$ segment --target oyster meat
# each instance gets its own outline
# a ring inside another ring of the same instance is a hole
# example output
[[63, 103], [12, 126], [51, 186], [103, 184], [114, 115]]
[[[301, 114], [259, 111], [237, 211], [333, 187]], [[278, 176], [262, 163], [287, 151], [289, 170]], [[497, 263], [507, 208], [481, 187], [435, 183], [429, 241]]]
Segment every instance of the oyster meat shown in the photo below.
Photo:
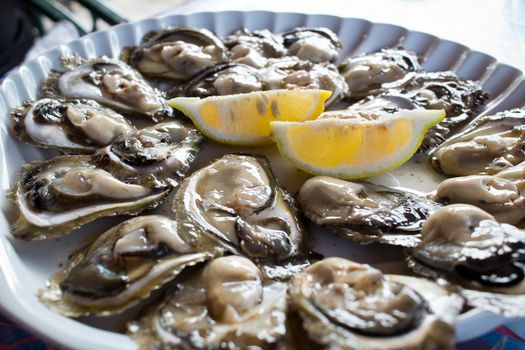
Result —
[[168, 28], [158, 32], [151, 32], [145, 36], [141, 45], [132, 49], [127, 58], [128, 63], [147, 77], [171, 79], [179, 81], [187, 81], [203, 70], [218, 63], [226, 61], [226, 48], [220, 39], [208, 30], [184, 27]]
[[276, 345], [284, 336], [286, 332], [285, 324], [286, 316], [286, 296], [287, 284], [264, 279], [258, 267], [248, 259], [238, 256], [219, 257], [207, 263], [205, 267], [183, 280], [179, 280], [177, 288], [166, 294], [164, 300], [154, 306], [139, 320], [128, 324], [128, 335], [139, 344], [139, 349], [200, 349], [204, 350], [227, 349], [231, 350], [252, 349], [275, 349]]
[[185, 268], [207, 260], [221, 253], [220, 248], [206, 236], [185, 236], [178, 233], [176, 222], [164, 216], [152, 215], [133, 218], [122, 223], [105, 232], [91, 244], [71, 256], [66, 267], [51, 278], [46, 288], [39, 291], [39, 297], [43, 303], [54, 311], [70, 317], [92, 314], [104, 316], [122, 311], [132, 306], [142, 299], [147, 298], [151, 292], [173, 279]]
[[334, 350], [367, 349], [448, 349], [454, 344], [454, 321], [462, 306], [462, 299], [444, 288], [426, 280], [406, 276], [384, 275], [377, 269], [340, 258], [327, 258], [313, 264], [291, 280], [288, 293], [290, 301], [290, 306], [300, 320], [300, 330], [294, 333], [300, 349], [325, 349]]
[[431, 160], [435, 169], [448, 175], [459, 176], [465, 175], [494, 174], [506, 168], [511, 167], [525, 160], [525, 107], [502, 112], [492, 115], [485, 115], [473, 121], [464, 131], [449, 139], [439, 146], [433, 153]]
[[136, 130], [134, 126], [121, 115], [108, 108], [103, 107], [94, 101], [86, 100], [61, 100], [45, 98], [34, 102], [27, 101], [23, 106], [13, 109], [10, 114], [10, 125], [15, 136], [20, 140], [40, 147], [57, 149], [65, 153], [93, 153], [99, 148], [110, 144], [119, 136]]
[[121, 112], [130, 115], [144, 116], [156, 121], [172, 116], [173, 111], [158, 91], [147, 84], [140, 74], [122, 61], [103, 56], [85, 61], [76, 57], [64, 57], [63, 62], [68, 71], [61, 73], [53, 70], [42, 84], [40, 94], [43, 97], [58, 98], [62, 97], [73, 98], [90, 99]]
[[287, 273], [288, 268], [282, 268], [273, 264], [278, 262], [289, 263], [286, 259], [297, 257], [303, 253], [303, 243], [304, 229], [300, 221], [292, 197], [278, 185], [266, 158], [245, 155], [227, 154], [209, 165], [197, 171], [183, 181], [176, 194], [173, 204], [173, 209], [181, 231], [188, 231], [198, 235], [208, 234], [233, 253], [243, 255], [266, 265], [267, 273]]
[[367, 183], [351, 182], [324, 176], [318, 176], [307, 180], [298, 192], [298, 201], [300, 208], [305, 216], [314, 223], [330, 229], [337, 234], [362, 243], [378, 242], [388, 244], [404, 246], [414, 246], [419, 242], [421, 227], [431, 212], [439, 208], [439, 204], [414, 194]]
[[324, 27], [314, 28], [299, 27], [282, 34], [283, 42], [284, 45], [287, 49], [287, 55], [292, 56], [315, 63], [328, 62], [335, 62], [337, 59], [342, 48], [342, 44], [336, 34], [329, 29]]
[[444, 180], [438, 187], [435, 192], [430, 195], [432, 199], [444, 204], [452, 204], [461, 203], [474, 205], [490, 213], [500, 222], [516, 225], [521, 224], [525, 218], [525, 161], [513, 167], [505, 169], [494, 175], [473, 175], [457, 177]]
[[121, 181], [106, 171], [95, 166], [91, 161], [91, 157], [86, 155], [76, 156], [69, 155], [57, 157], [44, 161], [34, 161], [23, 166], [19, 174], [20, 178], [9, 197], [19, 209], [19, 217], [12, 230], [13, 235], [17, 238], [25, 240], [39, 240], [64, 235], [79, 227], [100, 217], [124, 214], [137, 214], [147, 209], [153, 208], [162, 203], [172, 187], [150, 188], [135, 184], [131, 184]]
[[493, 216], [479, 208], [466, 204], [453, 204], [435, 211], [428, 219], [422, 229], [422, 239], [419, 245], [411, 250], [411, 254], [407, 259], [409, 265], [415, 272], [431, 278], [444, 278], [451, 283], [461, 287], [461, 291], [470, 306], [501, 314], [507, 317], [525, 317], [525, 232], [511, 225], [498, 223]]
[[179, 122], [174, 121], [158, 124], [125, 135], [117, 139], [110, 145], [97, 151], [93, 156], [92, 162], [102, 169], [107, 171], [120, 180], [129, 183], [142, 185], [151, 188], [160, 188], [168, 186], [176, 187], [188, 171], [199, 150], [202, 137], [194, 128], [184, 125]]
[[359, 56], [346, 58], [339, 66], [339, 71], [346, 81], [348, 85], [350, 98], [353, 100], [358, 100], [371, 95], [378, 95], [382, 90], [382, 85], [386, 83], [390, 83], [403, 78], [410, 72], [418, 72], [422, 70], [416, 54], [412, 52], [401, 49], [382, 49], [381, 51], [372, 53], [366, 53]]
[[287, 51], [282, 42], [282, 38], [278, 35], [273, 33], [266, 29], [250, 31], [246, 29], [242, 29], [233, 33], [226, 38], [225, 43], [230, 51], [230, 58], [233, 62], [242, 63], [257, 68], [261, 68], [265, 66], [268, 58], [276, 58], [283, 57]]
[[382, 84], [383, 93], [367, 98], [349, 107], [353, 111], [363, 111], [376, 112], [384, 111], [393, 112], [403, 109], [413, 109], [422, 108], [436, 110], [444, 109], [446, 113], [446, 118], [427, 132], [419, 151], [428, 151], [434, 148], [456, 133], [475, 117], [481, 108], [488, 101], [488, 93], [482, 90], [481, 86], [476, 82], [458, 78], [453, 72], [409, 73], [405, 78], [389, 83]]

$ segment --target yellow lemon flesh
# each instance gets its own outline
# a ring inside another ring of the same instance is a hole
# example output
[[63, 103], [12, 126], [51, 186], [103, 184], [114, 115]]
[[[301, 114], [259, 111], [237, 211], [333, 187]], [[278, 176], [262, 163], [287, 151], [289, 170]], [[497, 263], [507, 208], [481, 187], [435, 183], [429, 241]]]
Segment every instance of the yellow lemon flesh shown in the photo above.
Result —
[[441, 110], [414, 110], [385, 115], [375, 120], [367, 120], [360, 118], [325, 118], [303, 122], [283, 122], [277, 121], [271, 123], [271, 134], [278, 146], [280, 153], [297, 167], [312, 174], [333, 176], [344, 179], [358, 179], [382, 174], [394, 169], [406, 162], [417, 150], [420, 145], [427, 130], [441, 121], [445, 116], [445, 112]]
[[233, 95], [208, 97], [203, 99], [190, 97], [178, 97], [167, 102], [170, 106], [180, 111], [192, 120], [197, 129], [209, 138], [221, 143], [236, 145], [258, 145], [271, 144], [270, 131], [270, 121], [302, 121], [314, 119], [324, 111], [324, 103], [331, 96], [331, 91], [310, 89], [298, 89], [284, 90], [272, 90]]

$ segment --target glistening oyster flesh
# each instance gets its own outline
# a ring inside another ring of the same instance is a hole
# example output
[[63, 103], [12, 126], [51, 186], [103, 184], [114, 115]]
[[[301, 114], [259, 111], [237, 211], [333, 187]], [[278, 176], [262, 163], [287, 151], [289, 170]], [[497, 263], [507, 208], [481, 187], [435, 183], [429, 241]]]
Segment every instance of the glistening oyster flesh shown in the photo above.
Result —
[[101, 168], [107, 171], [117, 178], [128, 183], [137, 184], [152, 188], [171, 186], [175, 187], [186, 174], [198, 151], [203, 137], [193, 128], [176, 121], [172, 121], [151, 126], [123, 136], [114, 141], [111, 145], [101, 149], [93, 155], [92, 162]]
[[126, 221], [105, 232], [91, 244], [71, 256], [66, 267], [51, 278], [47, 287], [39, 291], [39, 297], [44, 304], [56, 312], [71, 317], [93, 314], [103, 316], [123, 311], [149, 296], [151, 292], [176, 277], [185, 267], [194, 265], [209, 259], [222, 252], [215, 243], [205, 236], [194, 237], [180, 234], [175, 221], [159, 215], [137, 217]]
[[[207, 234], [214, 238], [230, 251], [261, 262], [266, 273], [270, 275], [282, 273], [284, 279], [291, 268], [289, 262], [303, 253], [303, 243], [304, 229], [300, 221], [292, 198], [278, 185], [266, 158], [245, 155], [227, 154], [205, 167], [195, 172], [182, 182], [175, 196], [173, 207], [180, 231], [188, 231], [198, 235]], [[284, 268], [279, 264], [288, 264]]]
[[128, 324], [128, 335], [138, 343], [140, 349], [193, 349], [210, 350], [227, 349], [231, 350], [252, 349], [270, 350], [275, 349], [276, 345], [285, 335], [286, 294], [287, 283], [265, 280], [257, 266], [247, 258], [236, 256], [219, 257], [207, 263], [205, 267], [180, 282], [174, 290], [166, 294], [164, 300], [154, 306], [139, 320]]
[[62, 73], [53, 70], [43, 82], [40, 91], [41, 97], [59, 98], [60, 96], [71, 98], [91, 99], [125, 114], [144, 116], [155, 121], [172, 116], [173, 112], [159, 92], [146, 83], [140, 74], [122, 61], [104, 56], [87, 60], [64, 57], [63, 61], [68, 70]]
[[282, 42], [282, 38], [266, 29], [250, 31], [246, 29], [242, 29], [231, 34], [225, 39], [225, 43], [230, 51], [230, 59], [234, 62], [246, 64], [258, 68], [265, 67], [268, 58], [277, 58], [282, 57], [286, 54], [286, 50]]
[[431, 278], [443, 278], [461, 287], [461, 292], [470, 306], [501, 314], [507, 317], [521, 317], [525, 315], [525, 232], [511, 225], [498, 223], [491, 215], [479, 208], [465, 204], [454, 204], [442, 208], [434, 212], [426, 222], [422, 230], [422, 239], [420, 244], [411, 250], [411, 255], [407, 258], [408, 264], [415, 272]]
[[502, 112], [492, 115], [486, 115], [474, 120], [464, 131], [443, 143], [433, 152], [431, 160], [435, 169], [448, 175], [459, 176], [465, 175], [494, 174], [506, 168], [516, 165], [525, 160], [525, 107]]
[[287, 55], [292, 56], [296, 56], [301, 59], [315, 63], [330, 62], [335, 62], [337, 59], [342, 48], [342, 44], [336, 34], [329, 29], [323, 27], [315, 28], [299, 27], [282, 34], [283, 42], [284, 46], [288, 49]]
[[70, 100], [45, 98], [34, 102], [25, 102], [23, 106], [13, 109], [10, 114], [11, 127], [16, 137], [21, 140], [39, 147], [57, 149], [65, 153], [92, 153], [98, 149], [111, 143], [120, 135], [136, 130], [134, 126], [121, 115], [108, 108], [103, 107], [94, 101], [88, 100]]
[[124, 214], [137, 214], [147, 209], [153, 208], [162, 203], [170, 191], [171, 187], [152, 188], [120, 181], [108, 172], [93, 165], [90, 156], [62, 156], [43, 161], [34, 161], [23, 166], [20, 172], [19, 180], [10, 195], [11, 199], [19, 209], [19, 217], [12, 230], [14, 237], [26, 240], [39, 240], [64, 235], [79, 227], [100, 217]]
[[146, 76], [157, 78], [172, 79], [180, 81], [187, 81], [203, 70], [218, 63], [226, 61], [226, 49], [221, 40], [208, 30], [184, 27], [165, 28], [158, 32], [150, 32], [145, 36], [141, 45], [130, 50], [125, 59], [132, 66]]
[[408, 276], [384, 275], [377, 269], [340, 258], [327, 258], [313, 264], [291, 280], [288, 292], [291, 306], [299, 320], [300, 329], [294, 333], [300, 349], [352, 350], [357, 349], [448, 349], [454, 344], [454, 319], [461, 309], [462, 301], [460, 297], [429, 281]]
[[419, 241], [421, 225], [433, 211], [440, 207], [439, 204], [414, 194], [367, 183], [359, 183], [346, 181], [324, 176], [317, 176], [306, 181], [299, 191], [298, 196], [298, 203], [305, 216], [316, 224], [330, 229], [337, 234], [363, 243], [376, 242], [404, 246], [415, 246]]

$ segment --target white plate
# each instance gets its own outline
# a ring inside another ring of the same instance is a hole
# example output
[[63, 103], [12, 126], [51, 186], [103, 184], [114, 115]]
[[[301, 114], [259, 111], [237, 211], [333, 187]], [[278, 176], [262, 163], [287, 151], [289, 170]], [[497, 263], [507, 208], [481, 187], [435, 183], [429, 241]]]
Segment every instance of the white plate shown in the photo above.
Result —
[[[95, 33], [54, 49], [39, 57], [26, 63], [4, 80], [0, 88], [0, 183], [5, 194], [9, 191], [20, 165], [32, 160], [48, 158], [57, 153], [40, 150], [17, 141], [8, 133], [7, 115], [9, 108], [20, 105], [25, 99], [34, 99], [40, 82], [51, 68], [60, 69], [59, 56], [73, 51], [84, 57], [93, 57], [101, 55], [118, 56], [122, 47], [137, 44], [145, 33], [158, 28], [183, 25], [207, 28], [223, 36], [239, 28], [257, 29], [266, 28], [278, 32], [300, 26], [325, 26], [335, 31], [344, 43], [342, 57], [400, 44], [426, 57], [422, 67], [430, 71], [451, 69], [467, 79], [480, 80], [484, 88], [491, 93], [492, 98], [484, 113], [498, 111], [525, 105], [525, 82], [520, 71], [512, 67], [497, 63], [493, 57], [471, 50], [460, 44], [440, 39], [431, 35], [388, 24], [372, 23], [365, 20], [322, 15], [308, 15], [296, 13], [256, 12], [225, 12], [167, 16], [117, 26], [105, 31]], [[134, 349], [135, 345], [124, 335], [112, 331], [122, 327], [123, 320], [133, 314], [134, 310], [123, 315], [104, 319], [90, 318], [72, 320], [53, 313], [40, 304], [35, 295], [37, 291], [73, 250], [91, 241], [95, 236], [121, 219], [100, 220], [64, 238], [42, 242], [29, 243], [13, 241], [9, 236], [9, 226], [16, 220], [16, 209], [1, 195], [0, 239], [0, 310], [33, 333], [61, 347], [81, 350], [106, 349]], [[402, 254], [400, 249], [374, 245], [360, 246], [333, 236], [316, 232], [317, 250], [326, 255], [337, 255], [378, 266], [386, 272], [403, 272]], [[418, 164], [411, 162], [390, 174], [373, 180], [391, 186], [404, 186], [425, 191], [432, 190], [441, 178], [427, 168], [427, 163]], [[503, 317], [475, 310], [459, 316], [457, 341], [474, 338], [505, 322]], [[272, 147], [254, 150], [258, 152], [268, 154], [279, 178], [293, 194], [307, 176], [280, 159]], [[200, 154], [196, 167], [201, 166], [214, 157], [233, 148], [211, 144]]]

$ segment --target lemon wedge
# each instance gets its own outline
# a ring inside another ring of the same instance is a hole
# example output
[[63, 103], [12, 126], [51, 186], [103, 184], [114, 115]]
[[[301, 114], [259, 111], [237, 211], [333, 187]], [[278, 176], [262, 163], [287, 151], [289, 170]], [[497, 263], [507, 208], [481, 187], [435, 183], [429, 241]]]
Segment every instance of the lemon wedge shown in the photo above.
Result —
[[[417, 150], [420, 145], [427, 130], [441, 121], [445, 116], [445, 112], [441, 110], [413, 110], [384, 115], [375, 120], [366, 120], [362, 118], [342, 118], [332, 117], [303, 122], [283, 122], [279, 121], [271, 122], [271, 135], [278, 146], [280, 153], [297, 167], [307, 172], [318, 175], [327, 175], [345, 179], [358, 179], [378, 175], [394, 169], [406, 162]], [[335, 112], [330, 112], [333, 117]]]
[[270, 131], [270, 121], [303, 121], [317, 118], [324, 110], [324, 103], [331, 95], [331, 91], [311, 89], [294, 89], [290, 90], [282, 89], [223, 96], [216, 96], [204, 98], [182, 97], [174, 98], [168, 101], [169, 105], [183, 113], [192, 120], [197, 129], [207, 137], [218, 142], [233, 145], [258, 145], [271, 144]]

